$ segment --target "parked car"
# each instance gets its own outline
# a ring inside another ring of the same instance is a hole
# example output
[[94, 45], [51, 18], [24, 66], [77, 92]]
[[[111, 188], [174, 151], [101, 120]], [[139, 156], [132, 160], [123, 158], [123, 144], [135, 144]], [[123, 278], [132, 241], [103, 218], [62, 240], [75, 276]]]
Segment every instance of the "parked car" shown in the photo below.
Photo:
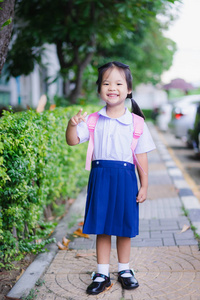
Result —
[[189, 138], [188, 132], [189, 130], [194, 128], [195, 119], [196, 115], [197, 108], [200, 103], [200, 95], [192, 95], [190, 96], [186, 96], [181, 99], [173, 104], [172, 113], [172, 118], [170, 124], [169, 124], [171, 131], [175, 136], [175, 137], [180, 138], [184, 141], [190, 146], [191, 146], [191, 142]]
[[200, 104], [199, 104], [196, 111], [196, 115], [195, 119], [194, 128], [190, 130], [189, 130], [188, 134], [189, 138], [187, 139], [190, 139], [194, 149], [194, 152], [199, 155], [200, 153]]
[[159, 129], [162, 131], [166, 132], [168, 129], [168, 125], [171, 119], [172, 108], [172, 104], [168, 103], [164, 103], [159, 107], [158, 114], [156, 118], [156, 123]]

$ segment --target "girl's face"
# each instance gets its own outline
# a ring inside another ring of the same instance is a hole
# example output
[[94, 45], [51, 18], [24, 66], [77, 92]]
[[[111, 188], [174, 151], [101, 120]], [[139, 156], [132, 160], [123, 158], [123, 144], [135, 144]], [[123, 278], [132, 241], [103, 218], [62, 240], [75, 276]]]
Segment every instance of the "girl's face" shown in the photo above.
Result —
[[117, 68], [113, 67], [115, 68], [109, 69], [104, 73], [102, 80], [100, 93], [99, 93], [101, 98], [108, 104], [106, 105], [113, 106], [124, 105], [124, 102], [127, 97], [127, 94], [131, 93], [131, 90], [128, 90], [127, 84], [123, 70], [121, 71]]

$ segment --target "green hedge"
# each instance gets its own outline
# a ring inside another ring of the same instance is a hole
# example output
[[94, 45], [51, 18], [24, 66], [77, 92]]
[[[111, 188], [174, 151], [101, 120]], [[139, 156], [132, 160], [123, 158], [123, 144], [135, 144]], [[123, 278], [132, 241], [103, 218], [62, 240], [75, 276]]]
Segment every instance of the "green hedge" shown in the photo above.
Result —
[[[0, 119], [0, 262], [2, 266], [8, 265], [12, 260], [21, 259], [24, 253], [41, 251], [45, 244], [52, 241], [45, 238], [52, 229], [52, 225], [44, 222], [44, 211], [47, 206], [57, 202], [55, 201], [61, 197], [75, 197], [83, 186], [87, 184], [88, 172], [84, 170], [87, 145], [86, 143], [72, 147], [67, 145], [65, 139], [65, 132], [68, 120], [73, 115], [81, 108], [77, 106], [65, 108], [58, 108], [53, 111], [46, 111], [40, 114], [32, 110], [13, 114], [14, 113], [6, 111], [3, 118]], [[98, 107], [85, 107], [88, 113], [98, 110]], [[44, 241], [39, 245], [35, 241], [42, 237]]]

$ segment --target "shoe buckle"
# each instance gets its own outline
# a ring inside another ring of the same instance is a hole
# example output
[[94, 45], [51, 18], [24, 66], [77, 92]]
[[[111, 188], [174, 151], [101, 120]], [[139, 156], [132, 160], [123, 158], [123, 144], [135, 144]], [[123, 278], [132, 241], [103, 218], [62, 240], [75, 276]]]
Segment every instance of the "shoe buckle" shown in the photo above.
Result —
[[93, 271], [91, 275], [91, 279], [93, 280], [96, 273]]

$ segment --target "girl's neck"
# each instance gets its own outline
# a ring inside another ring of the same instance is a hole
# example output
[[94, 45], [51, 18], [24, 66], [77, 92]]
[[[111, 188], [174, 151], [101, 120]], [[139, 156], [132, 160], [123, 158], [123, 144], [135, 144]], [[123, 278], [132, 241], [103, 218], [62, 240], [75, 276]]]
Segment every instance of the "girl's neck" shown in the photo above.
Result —
[[119, 107], [111, 107], [107, 105], [106, 108], [106, 114], [111, 118], [118, 118], [125, 114], [126, 108], [125, 110], [125, 106]]

